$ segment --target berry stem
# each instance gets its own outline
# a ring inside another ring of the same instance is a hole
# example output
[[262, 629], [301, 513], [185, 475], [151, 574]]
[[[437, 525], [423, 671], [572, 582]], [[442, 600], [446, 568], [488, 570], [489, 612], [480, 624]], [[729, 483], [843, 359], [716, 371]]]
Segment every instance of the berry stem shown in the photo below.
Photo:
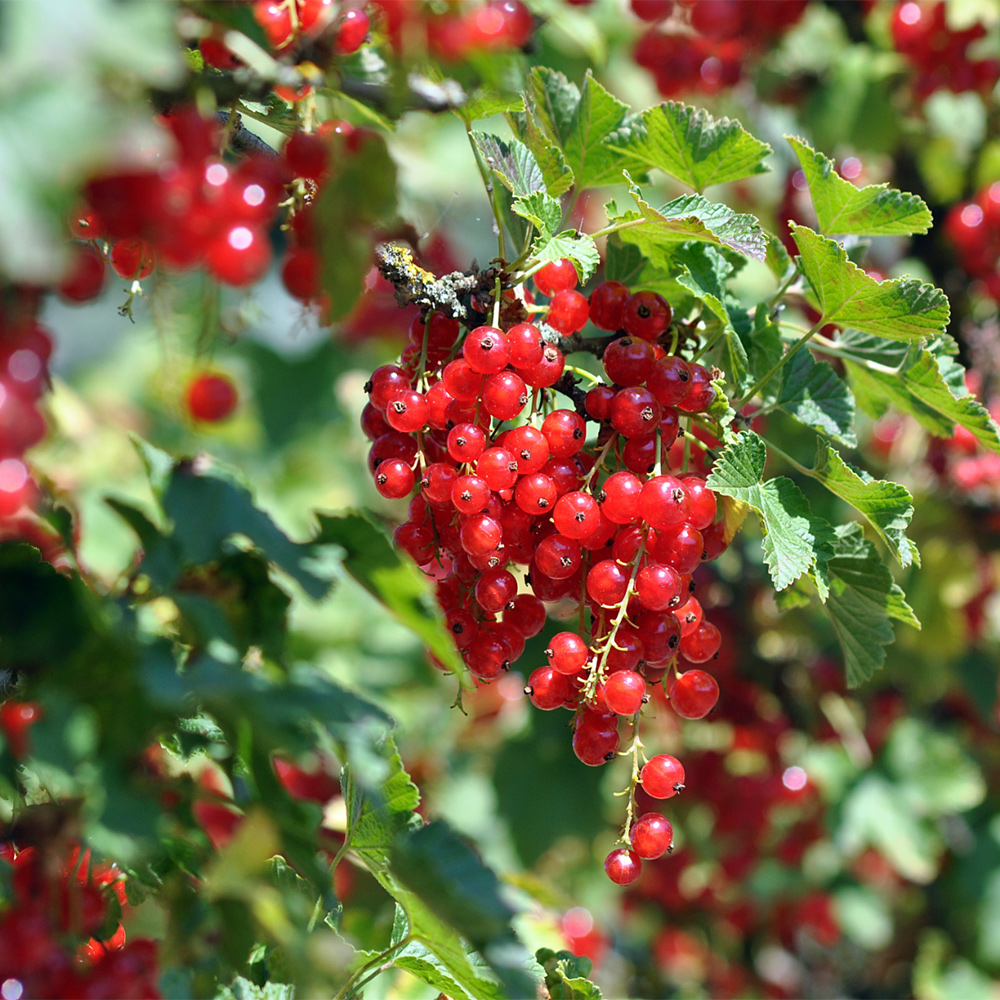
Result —
[[632, 566], [629, 582], [610, 630], [599, 650], [595, 651], [596, 666], [589, 673], [584, 686], [584, 701], [592, 701], [598, 684], [602, 682], [607, 675], [607, 659], [612, 647], [616, 648], [615, 641], [620, 626], [626, 620], [629, 600], [634, 588], [635, 580], [645, 553], [645, 541], [643, 541], [637, 551]]
[[613, 432], [596, 458], [593, 466], [584, 479], [580, 487], [581, 492], [589, 492], [591, 483], [597, 474], [603, 466], [604, 460], [618, 438], [618, 432]]
[[641, 769], [639, 761], [646, 762], [643, 746], [639, 733], [639, 713], [636, 713], [632, 720], [633, 730], [633, 738], [632, 743], [628, 750], [622, 751], [620, 755], [632, 755], [632, 770], [630, 783], [627, 789], [613, 793], [618, 796], [624, 795], [628, 796], [626, 815], [619, 842], [629, 845], [629, 836], [633, 822], [634, 814], [634, 793], [639, 780]]

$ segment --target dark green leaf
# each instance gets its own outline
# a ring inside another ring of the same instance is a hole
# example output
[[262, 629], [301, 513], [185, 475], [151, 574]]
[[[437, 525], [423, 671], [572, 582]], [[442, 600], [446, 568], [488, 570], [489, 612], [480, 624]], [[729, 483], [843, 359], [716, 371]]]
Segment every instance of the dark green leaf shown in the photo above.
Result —
[[914, 562], [919, 566], [919, 555], [915, 546], [905, 535], [913, 512], [913, 498], [905, 487], [897, 483], [864, 478], [846, 464], [835, 449], [820, 442], [814, 469], [809, 473], [829, 490], [850, 504], [862, 513], [904, 568]]
[[750, 135], [739, 122], [726, 118], [714, 119], [706, 110], [667, 100], [645, 111], [638, 117], [630, 120], [607, 140], [607, 145], [643, 163], [646, 167], [660, 169], [700, 192], [712, 185], [732, 181], [769, 171], [763, 160], [772, 152], [771, 147]]
[[797, 351], [781, 370], [781, 384], [776, 404], [800, 422], [850, 447], [856, 446], [857, 440], [853, 427], [855, 414], [854, 399], [848, 387], [827, 362], [815, 360], [807, 349]]
[[458, 109], [458, 114], [468, 122], [490, 117], [497, 114], [503, 114], [511, 112], [520, 112], [524, 110], [524, 102], [522, 96], [499, 93], [492, 89], [483, 87], [479, 89], [472, 94], [467, 102]]
[[831, 528], [825, 521], [812, 515], [808, 502], [798, 487], [785, 477], [762, 481], [766, 459], [765, 442], [753, 431], [745, 431], [729, 443], [718, 459], [707, 481], [712, 490], [751, 506], [759, 516], [764, 537], [764, 557], [776, 590], [782, 591], [810, 569], [817, 573], [821, 597], [825, 596], [823, 582], [823, 568], [830, 552]]
[[57, 664], [81, 652], [92, 631], [90, 616], [96, 609], [91, 606], [89, 596], [77, 577], [66, 577], [41, 558], [37, 549], [26, 544], [5, 542], [0, 544], [0, 655], [0, 669], [32, 672], [51, 664]]
[[529, 957], [510, 925], [516, 912], [502, 896], [499, 880], [471, 848], [444, 823], [435, 821], [397, 838], [391, 860], [391, 868], [395, 877], [421, 900], [440, 919], [461, 933], [482, 956], [511, 997], [535, 996], [535, 982], [527, 972]]
[[831, 234], [876, 236], [891, 235], [908, 235], [928, 232], [932, 223], [931, 213], [920, 197], [891, 188], [886, 184], [856, 187], [838, 174], [833, 160], [814, 150], [801, 139], [785, 136], [797, 156], [808, 181], [821, 232]]
[[296, 580], [306, 593], [318, 600], [329, 591], [329, 582], [316, 575], [307, 565], [313, 554], [310, 545], [291, 541], [277, 526], [266, 512], [254, 506], [248, 491], [225, 475], [221, 469], [202, 459], [178, 463], [163, 497], [163, 509], [173, 524], [173, 538], [185, 563], [192, 565], [205, 565], [227, 553], [224, 544], [235, 535], [245, 535], [272, 561]]
[[680, 259], [682, 270], [677, 277], [678, 283], [707, 305], [720, 321], [725, 334], [723, 362], [728, 382], [741, 391], [749, 387], [751, 380], [748, 374], [749, 363], [744, 342], [737, 333], [731, 311], [737, 313], [736, 322], [749, 327], [745, 313], [727, 292], [726, 283], [734, 271], [734, 267], [719, 250], [710, 245], [696, 243], [686, 248]]
[[893, 581], [889, 571], [879, 558], [874, 546], [864, 539], [859, 524], [841, 525], [836, 530], [835, 551], [828, 563], [830, 593], [824, 605], [842, 647], [848, 683], [853, 688], [869, 679], [884, 664], [885, 650], [881, 648], [892, 643], [894, 637], [891, 618], [918, 628], [919, 623], [906, 603], [901, 589]]
[[943, 292], [931, 285], [912, 279], [900, 279], [877, 281], [848, 259], [847, 253], [840, 244], [817, 234], [807, 227], [791, 224], [792, 233], [800, 252], [800, 265], [818, 299], [822, 313], [821, 323], [829, 322], [854, 328], [866, 333], [897, 340], [912, 341], [944, 333], [950, 314], [949, 304]]
[[369, 592], [424, 641], [441, 662], [458, 674], [464, 677], [464, 666], [459, 658], [452, 638], [444, 626], [440, 611], [433, 597], [433, 588], [424, 575], [395, 551], [384, 533], [362, 514], [349, 513], [342, 515], [318, 515], [319, 531], [312, 544], [319, 545], [334, 544], [345, 550], [345, 569]]

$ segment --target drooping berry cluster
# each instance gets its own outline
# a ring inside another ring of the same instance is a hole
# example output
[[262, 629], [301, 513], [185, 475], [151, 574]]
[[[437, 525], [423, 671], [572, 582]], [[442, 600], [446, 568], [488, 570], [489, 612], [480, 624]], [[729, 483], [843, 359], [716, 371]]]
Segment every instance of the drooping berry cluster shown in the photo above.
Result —
[[918, 98], [923, 99], [936, 91], [945, 89], [955, 92], [976, 91], [987, 95], [1000, 79], [1000, 60], [993, 58], [969, 58], [968, 47], [988, 35], [986, 25], [978, 21], [962, 29], [949, 28], [946, 2], [931, 3], [914, 0], [898, 0], [892, 12], [890, 27], [894, 48], [912, 63], [916, 72], [914, 89]]
[[142, 937], [127, 941], [122, 923], [106, 935], [111, 893], [123, 913], [128, 907], [124, 876], [112, 865], [91, 863], [90, 851], [75, 846], [64, 857], [53, 857], [53, 851], [30, 847], [20, 850], [8, 844], [0, 848], [0, 865], [10, 868], [3, 881], [11, 886], [12, 898], [0, 902], [0, 960], [5, 996], [44, 997], [131, 997], [153, 1000], [159, 997], [156, 942]]
[[950, 209], [944, 224], [944, 233], [954, 247], [960, 263], [967, 272], [981, 283], [986, 293], [996, 301], [1000, 303], [1000, 181], [980, 190], [974, 199], [957, 203]]
[[[686, 471], [691, 451], [702, 441], [680, 427], [708, 409], [716, 396], [710, 371], [661, 346], [671, 330], [672, 307], [658, 294], [606, 280], [585, 299], [570, 260], [546, 264], [533, 276], [551, 334], [528, 322], [477, 326], [461, 338], [458, 322], [438, 313], [413, 322], [403, 364], [380, 367], [372, 376], [361, 426], [372, 442], [369, 461], [377, 490], [389, 499], [412, 497], [408, 519], [395, 531], [395, 543], [437, 581], [437, 597], [466, 666], [479, 681], [493, 681], [520, 658], [526, 639], [542, 631], [548, 604], [575, 604], [578, 630], [557, 632], [548, 645], [548, 663], [532, 671], [525, 691], [536, 708], [573, 711], [573, 751], [583, 763], [598, 767], [619, 753], [619, 718], [632, 718], [634, 779], [660, 798], [674, 794], [683, 781], [683, 769], [673, 757], [656, 756], [638, 773], [638, 718], [650, 683], [666, 680], [673, 709], [684, 718], [702, 718], [714, 707], [720, 691], [712, 675], [696, 666], [714, 657], [722, 640], [693, 595], [692, 575], [702, 560], [716, 557], [727, 545], [714, 496], [702, 477]], [[626, 854], [613, 853], [607, 872], [623, 885], [637, 877], [642, 857], [657, 857], [670, 846], [670, 824], [656, 813], [632, 823], [630, 797]], [[557, 345], [588, 321], [613, 335], [591, 342], [601, 350], [608, 385], [597, 379], [585, 395], [565, 376], [566, 358]], [[551, 386], [577, 395], [579, 409], [555, 408]], [[523, 589], [513, 571], [526, 567]]]
[[766, 47], [798, 21], [807, 5], [806, 0], [755, 0], [754, 4], [739, 0], [662, 0], [630, 0], [631, 9], [639, 19], [653, 24], [636, 43], [634, 53], [635, 62], [650, 72], [661, 95], [669, 98], [688, 92], [715, 93], [738, 82], [743, 72], [744, 63], [749, 55]]

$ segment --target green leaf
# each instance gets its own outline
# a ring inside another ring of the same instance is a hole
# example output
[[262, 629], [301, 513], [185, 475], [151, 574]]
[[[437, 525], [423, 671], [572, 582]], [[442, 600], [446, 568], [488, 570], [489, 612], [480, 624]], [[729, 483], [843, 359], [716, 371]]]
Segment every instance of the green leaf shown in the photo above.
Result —
[[600, 263], [600, 254], [593, 239], [584, 234], [577, 234], [571, 231], [567, 231], [558, 234], [547, 240], [537, 239], [532, 248], [532, 257], [537, 261], [552, 261], [567, 257], [573, 261], [581, 285], [585, 283], [595, 272]]
[[[635, 244], [655, 265], [662, 266], [664, 251], [670, 255], [672, 243], [695, 240], [729, 247], [747, 256], [763, 260], [766, 239], [757, 219], [750, 215], [735, 213], [723, 204], [710, 202], [700, 195], [681, 196], [655, 211], [642, 197], [641, 191], [626, 174], [630, 187], [630, 192], [639, 210], [608, 216], [611, 223], [628, 222], [633, 224], [619, 230], [617, 235], [622, 241]], [[612, 201], [608, 208], [616, 214], [617, 210]]]
[[80, 652], [92, 633], [90, 596], [78, 577], [64, 575], [42, 559], [38, 550], [24, 543], [0, 542], [0, 637], [0, 668], [32, 674], [50, 664], [59, 664]]
[[791, 224], [792, 233], [800, 252], [800, 265], [818, 299], [822, 313], [820, 324], [829, 322], [890, 339], [909, 341], [932, 337], [944, 333], [950, 314], [948, 301], [943, 292], [931, 285], [912, 279], [900, 279], [877, 281], [848, 259], [847, 253], [840, 244], [817, 234], [807, 227]]
[[562, 151], [543, 131], [536, 117], [528, 112], [524, 119], [524, 126], [521, 137], [534, 156], [542, 173], [546, 190], [551, 196], [558, 196], [566, 192], [574, 183], [574, 173], [567, 163]]
[[918, 718], [904, 716], [893, 726], [885, 752], [885, 766], [896, 778], [909, 805], [917, 814], [936, 817], [965, 812], [979, 805], [985, 797], [986, 785], [979, 766], [963, 751], [954, 735], [936, 730]]
[[863, 538], [860, 524], [840, 525], [835, 530], [834, 553], [827, 565], [830, 592], [824, 606], [842, 647], [848, 684], [854, 688], [869, 679], [884, 663], [885, 651], [882, 647], [889, 645], [894, 637], [890, 618], [920, 628], [919, 623], [904, 598], [903, 592], [893, 581], [889, 571], [879, 558], [874, 546]]
[[524, 101], [520, 95], [506, 94], [501, 93], [492, 88], [483, 87], [478, 89], [470, 96], [468, 101], [456, 111], [465, 121], [470, 122], [500, 114], [515, 112], [522, 112], [524, 108]]
[[396, 211], [397, 171], [383, 138], [371, 132], [364, 143], [352, 155], [338, 158], [336, 169], [323, 187], [316, 201], [316, 228], [320, 238], [322, 287], [330, 299], [329, 314], [331, 322], [341, 320], [352, 311], [364, 287], [364, 279], [371, 267], [372, 249], [371, 228], [391, 219]]
[[[402, 905], [397, 904], [391, 943], [396, 944], [409, 936], [411, 940], [403, 947], [392, 954], [393, 966], [406, 970], [437, 990], [456, 1000], [504, 1000], [499, 984], [475, 952], [466, 955], [466, 948], [454, 931], [442, 926], [443, 933], [437, 933], [431, 946], [413, 938], [408, 917]], [[467, 957], [469, 968], [465, 967], [466, 963], [454, 963], [453, 950]]]
[[915, 562], [919, 566], [919, 555], [915, 546], [906, 536], [906, 531], [913, 513], [913, 499], [906, 487], [893, 482], [864, 478], [844, 462], [839, 453], [834, 448], [819, 442], [815, 466], [809, 473], [833, 493], [862, 513], [903, 567]]
[[525, 144], [517, 139], [504, 140], [495, 135], [479, 132], [472, 132], [473, 139], [485, 163], [516, 198], [521, 198], [536, 192], [545, 191], [545, 181], [541, 170], [534, 156]]
[[348, 810], [348, 826], [350, 847], [365, 863], [371, 871], [378, 872], [387, 870], [394, 840], [400, 834], [421, 824], [415, 811], [420, 801], [419, 791], [403, 767], [401, 759], [390, 737], [386, 737], [383, 752], [389, 767], [389, 774], [377, 790], [362, 788], [356, 779], [352, 768], [347, 768], [344, 773], [345, 798]]
[[988, 450], [1000, 453], [1000, 429], [986, 408], [963, 387], [957, 388], [953, 375], [961, 367], [948, 356], [936, 356], [928, 350], [921, 350], [914, 363], [897, 371], [887, 371], [868, 364], [847, 360], [847, 371], [858, 398], [865, 401], [865, 409], [880, 416], [888, 403], [913, 416], [925, 430], [938, 437], [950, 438], [954, 433], [956, 424], [963, 426]]
[[548, 948], [541, 948], [536, 952], [535, 959], [545, 972], [545, 985], [552, 1000], [602, 1000], [602, 992], [589, 978], [594, 964], [587, 957], [579, 957], [566, 950], [554, 951]]
[[437, 917], [456, 930], [480, 953], [511, 997], [535, 996], [536, 984], [528, 972], [529, 955], [514, 933], [511, 923], [516, 911], [502, 896], [500, 883], [495, 874], [459, 836], [444, 823], [435, 821], [396, 839], [391, 861], [392, 874], [422, 901]]
[[545, 134], [562, 149], [565, 159], [574, 176], [574, 185], [578, 191], [601, 185], [620, 183], [623, 167], [637, 168], [637, 161], [611, 149], [602, 141], [619, 126], [628, 111], [627, 106], [615, 98], [596, 80], [589, 68], [579, 89], [563, 75], [547, 67], [536, 67], [532, 70], [526, 105], [535, 116]]
[[775, 404], [800, 422], [850, 447], [855, 447], [858, 443], [853, 427], [855, 415], [855, 402], [849, 388], [826, 361], [816, 361], [808, 350], [800, 350], [783, 366], [781, 384]]
[[728, 381], [740, 391], [748, 388], [751, 383], [746, 346], [734, 327], [734, 312], [738, 323], [749, 328], [745, 310], [741, 309], [728, 292], [726, 284], [735, 269], [720, 251], [710, 245], [696, 243], [685, 249], [681, 261], [681, 272], [676, 279], [679, 284], [690, 291], [699, 299], [720, 319], [725, 337], [725, 368]]
[[561, 224], [563, 215], [559, 201], [543, 191], [536, 191], [514, 200], [511, 207], [514, 212], [530, 221], [539, 232], [539, 236], [543, 241], [551, 239]]
[[458, 655], [452, 638], [446, 629], [427, 577], [395, 551], [386, 535], [361, 513], [347, 513], [340, 516], [318, 514], [319, 530], [311, 545], [335, 544], [345, 551], [344, 567], [352, 577], [426, 643], [437, 658], [460, 677], [465, 677], [465, 669]]
[[823, 597], [823, 566], [830, 553], [831, 529], [825, 521], [812, 515], [808, 502], [798, 487], [785, 476], [762, 482], [766, 458], [766, 443], [753, 431], [745, 431], [729, 443], [717, 460], [707, 482], [713, 491], [748, 504], [758, 513], [763, 534], [764, 557], [776, 590], [783, 590], [805, 573], [815, 569], [819, 577], [818, 586]]
[[637, 118], [631, 119], [607, 140], [608, 146], [641, 162], [647, 167], [660, 169], [699, 192], [712, 185], [741, 179], [769, 171], [763, 160], [772, 152], [771, 147], [750, 135], [739, 122], [728, 118], [714, 119], [706, 110], [667, 100], [648, 109]]
[[908, 235], [928, 232], [932, 223], [932, 215], [921, 197], [890, 188], [885, 184], [856, 187], [837, 173], [833, 160], [814, 150], [800, 138], [785, 136], [797, 156], [807, 179], [821, 232], [830, 234], [876, 236], [895, 235]]
[[219, 467], [202, 458], [178, 462], [163, 496], [163, 508], [173, 525], [172, 542], [177, 545], [183, 564], [201, 566], [226, 555], [225, 544], [235, 535], [246, 536], [273, 562], [295, 579], [307, 594], [316, 599], [323, 598], [330, 588], [330, 582], [317, 575], [308, 565], [313, 555], [311, 545], [293, 542], [277, 526], [268, 514], [254, 505], [248, 490], [234, 481]]

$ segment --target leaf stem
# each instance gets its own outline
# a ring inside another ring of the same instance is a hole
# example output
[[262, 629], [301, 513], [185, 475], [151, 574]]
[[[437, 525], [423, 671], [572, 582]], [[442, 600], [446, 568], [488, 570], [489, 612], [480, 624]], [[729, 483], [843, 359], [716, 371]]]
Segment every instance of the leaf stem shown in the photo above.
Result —
[[390, 946], [365, 963], [353, 974], [339, 991], [334, 995], [333, 1000], [342, 1000], [357, 995], [356, 991], [374, 977], [392, 966], [389, 956], [409, 944], [413, 938], [409, 933], [398, 942]]
[[612, 223], [602, 229], [588, 235], [594, 240], [614, 233], [621, 230], [644, 224], [648, 221], [645, 217], [616, 223]]
[[825, 323], [825, 319], [821, 318], [817, 323], [798, 339], [770, 370], [760, 379], [753, 386], [740, 400], [731, 404], [734, 410], [738, 410], [753, 398], [788, 361], [792, 356], [814, 337]]

